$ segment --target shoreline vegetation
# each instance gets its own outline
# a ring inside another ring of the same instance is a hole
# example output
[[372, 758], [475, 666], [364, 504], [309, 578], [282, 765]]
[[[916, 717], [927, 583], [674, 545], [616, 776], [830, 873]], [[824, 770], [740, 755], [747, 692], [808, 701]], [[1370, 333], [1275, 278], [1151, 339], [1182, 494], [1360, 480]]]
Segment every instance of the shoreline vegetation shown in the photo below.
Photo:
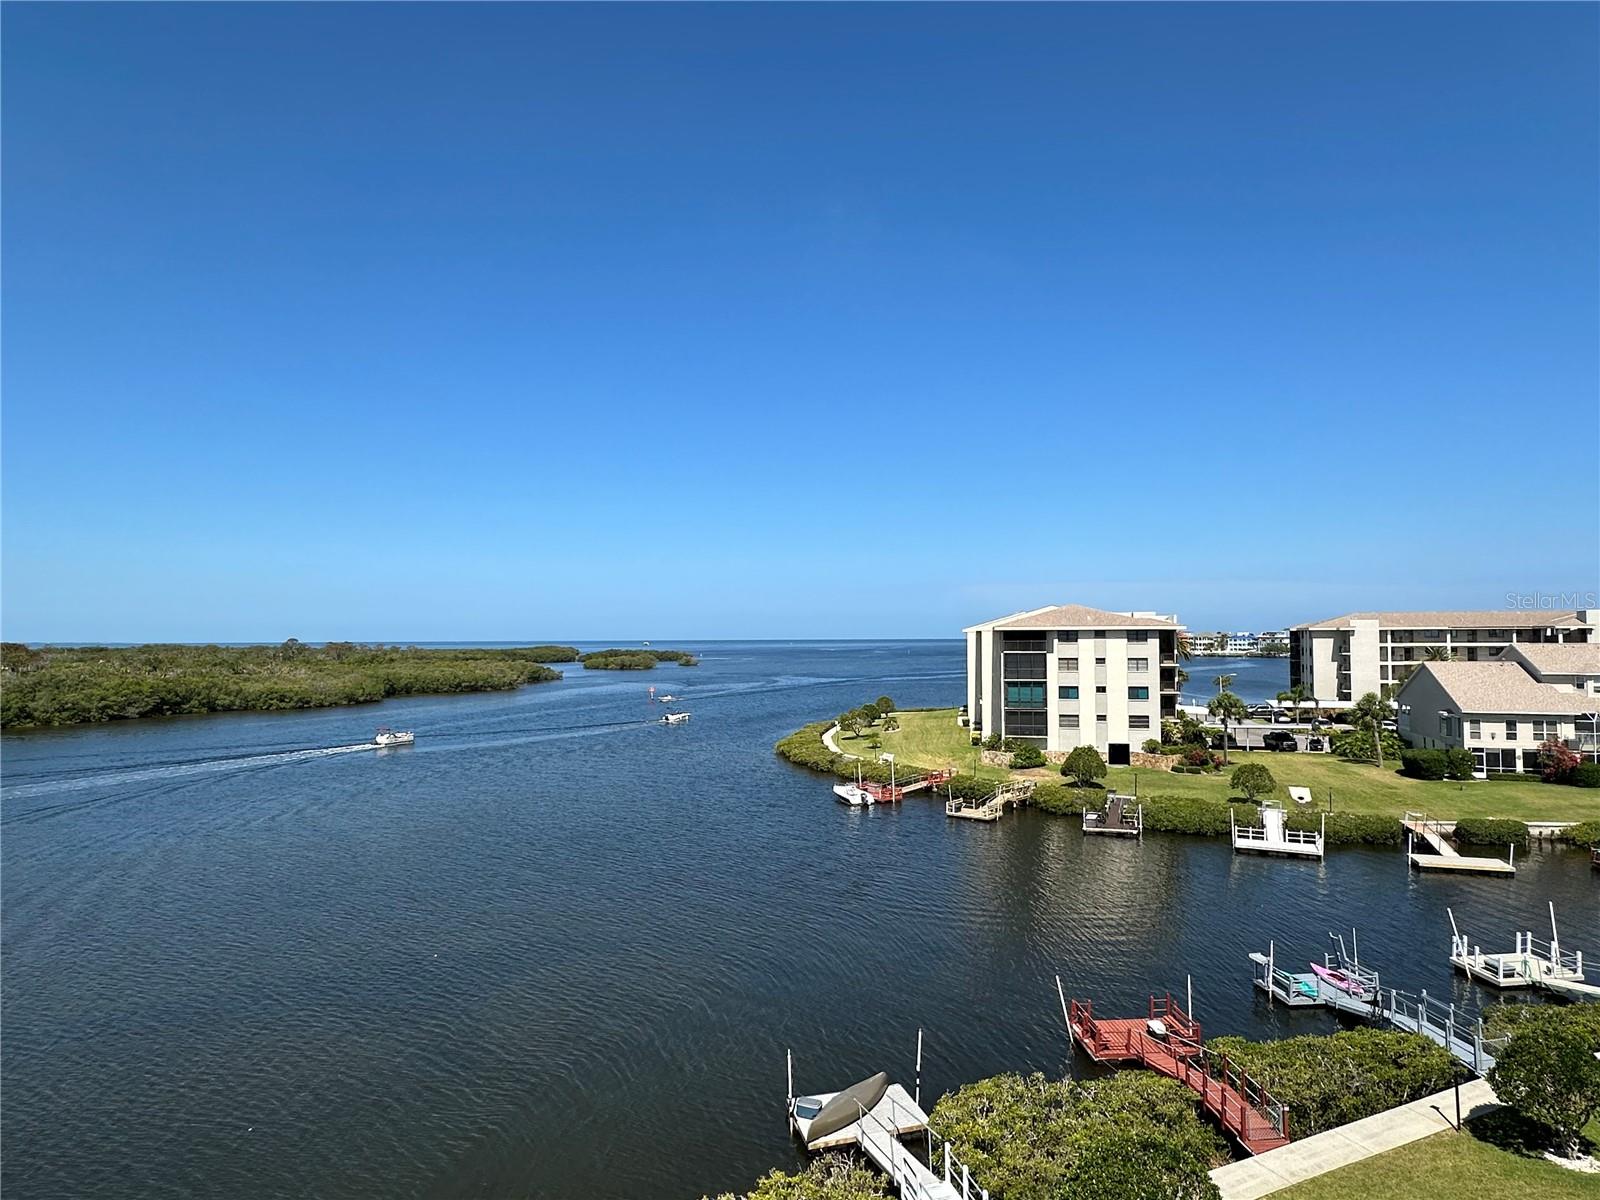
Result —
[[[1391, 769], [1309, 753], [1232, 752], [1232, 768], [1254, 763], [1270, 769], [1274, 786], [1253, 800], [1240, 793], [1230, 772], [1175, 773], [1147, 767], [1110, 767], [1098, 784], [1080, 788], [1053, 767], [1012, 770], [985, 763], [951, 709], [897, 711], [887, 723], [864, 726], [854, 738], [842, 730], [835, 740], [844, 753], [834, 753], [822, 741], [833, 720], [810, 723], [776, 743], [775, 753], [793, 764], [843, 779], [854, 779], [858, 767], [866, 781], [889, 783], [890, 764], [873, 761], [879, 752], [893, 753], [900, 774], [917, 769], [953, 768], [957, 775], [940, 790], [961, 798], [981, 800], [1010, 778], [1035, 781], [1031, 805], [1047, 813], [1071, 817], [1103, 806], [1107, 791], [1137, 795], [1144, 809], [1144, 828], [1150, 832], [1229, 836], [1231, 814], [1242, 823], [1257, 823], [1260, 799], [1275, 799], [1289, 810], [1287, 824], [1290, 829], [1319, 830], [1326, 816], [1326, 845], [1403, 845], [1401, 818], [1406, 811], [1424, 811], [1437, 819], [1463, 822], [1462, 840], [1527, 844], [1526, 821], [1576, 821], [1562, 839], [1583, 846], [1600, 840], [1600, 809], [1593, 792], [1526, 778], [1470, 782], [1417, 780]], [[1296, 812], [1285, 791], [1288, 785], [1311, 787], [1316, 804]]]
[[586, 670], [650, 670], [662, 662], [674, 662], [683, 667], [698, 667], [698, 660], [692, 652], [679, 650], [629, 649], [613, 648], [576, 655], [577, 659]]
[[546, 664], [579, 662], [581, 653], [572, 646], [431, 649], [336, 642], [314, 647], [292, 638], [279, 645], [235, 647], [158, 644], [129, 647], [30, 648], [17, 642], [0, 644], [0, 727], [8, 730], [102, 722], [145, 717], [247, 711], [278, 711], [372, 703], [399, 696], [512, 690], [528, 684], [558, 681], [563, 675]]

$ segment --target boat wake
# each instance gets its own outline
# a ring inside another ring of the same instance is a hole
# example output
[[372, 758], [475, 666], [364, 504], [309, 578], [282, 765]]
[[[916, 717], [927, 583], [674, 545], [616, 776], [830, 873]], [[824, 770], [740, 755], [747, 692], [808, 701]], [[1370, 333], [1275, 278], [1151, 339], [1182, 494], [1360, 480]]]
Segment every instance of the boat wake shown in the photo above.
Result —
[[312, 748], [262, 754], [241, 755], [121, 769], [107, 772], [21, 784], [0, 789], [0, 795], [9, 800], [112, 787], [147, 781], [175, 779], [191, 776], [307, 761], [339, 755], [373, 750], [373, 744], [369, 742], [337, 747]]

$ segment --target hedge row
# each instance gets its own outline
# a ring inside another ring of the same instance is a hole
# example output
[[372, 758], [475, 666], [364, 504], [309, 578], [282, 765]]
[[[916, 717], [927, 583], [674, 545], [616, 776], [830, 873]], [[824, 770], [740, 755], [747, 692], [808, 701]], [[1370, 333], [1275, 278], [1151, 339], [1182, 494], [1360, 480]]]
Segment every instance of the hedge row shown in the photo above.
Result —
[[1326, 1036], [1314, 1035], [1256, 1043], [1235, 1037], [1214, 1038], [1207, 1046], [1243, 1069], [1289, 1110], [1290, 1135], [1298, 1139], [1369, 1116], [1450, 1087], [1454, 1064], [1450, 1053], [1419, 1035], [1363, 1027]]
[[1524, 822], [1500, 818], [1464, 818], [1456, 822], [1453, 838], [1456, 842], [1465, 845], [1527, 846], [1529, 841], [1528, 827]]

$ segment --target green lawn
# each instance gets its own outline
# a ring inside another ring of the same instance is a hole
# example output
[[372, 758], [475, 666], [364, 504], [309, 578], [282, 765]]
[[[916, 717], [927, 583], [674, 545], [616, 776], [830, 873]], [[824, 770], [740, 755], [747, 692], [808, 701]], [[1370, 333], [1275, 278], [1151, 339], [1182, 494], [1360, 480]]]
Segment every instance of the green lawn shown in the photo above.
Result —
[[[1536, 778], [1463, 782], [1414, 780], [1399, 774], [1394, 767], [1346, 762], [1329, 754], [1230, 753], [1231, 766], [1253, 761], [1268, 765], [1279, 785], [1278, 798], [1287, 802], [1286, 786], [1308, 786], [1319, 805], [1326, 805], [1331, 793], [1334, 810], [1399, 816], [1409, 810], [1424, 811], [1437, 818], [1490, 817], [1555, 821], [1600, 819], [1600, 791], [1545, 784]], [[873, 731], [882, 743], [881, 752], [893, 752], [900, 763], [929, 767], [952, 765], [971, 773], [975, 755], [968, 732], [957, 725], [953, 708], [896, 714], [902, 728], [894, 732]], [[1227, 774], [1193, 775], [1113, 767], [1105, 783], [1117, 790], [1139, 793], [1227, 800], [1232, 793]], [[842, 751], [870, 758], [876, 753], [867, 747], [869, 735], [856, 738], [839, 734], [838, 745]], [[1008, 772], [986, 766], [979, 772], [986, 777], [1003, 778]], [[1053, 770], [1022, 773], [1034, 777], [1054, 777]]]
[[1543, 1200], [1591, 1200], [1600, 1195], [1600, 1176], [1580, 1174], [1535, 1158], [1505, 1150], [1472, 1136], [1470, 1122], [1466, 1133], [1445, 1132], [1340, 1169], [1273, 1194], [1275, 1200], [1507, 1200], [1511, 1197], [1539, 1197]]

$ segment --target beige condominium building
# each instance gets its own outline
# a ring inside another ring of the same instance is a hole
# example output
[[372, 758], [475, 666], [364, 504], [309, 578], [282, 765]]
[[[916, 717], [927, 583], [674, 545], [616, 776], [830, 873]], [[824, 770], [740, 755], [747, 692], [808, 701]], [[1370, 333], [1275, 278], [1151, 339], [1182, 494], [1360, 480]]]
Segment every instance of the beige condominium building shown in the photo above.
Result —
[[1600, 758], [1600, 643], [1510, 645], [1489, 661], [1424, 662], [1409, 676], [1396, 695], [1398, 729], [1413, 745], [1425, 748], [1465, 747], [1473, 753], [1478, 774], [1539, 771], [1539, 747], [1554, 739], [1590, 762]]
[[1181, 628], [1175, 617], [1148, 612], [1113, 612], [1066, 604], [1017, 613], [966, 628], [968, 722], [975, 735], [1025, 738], [1048, 751], [1067, 751], [1084, 744], [1096, 747], [1110, 764], [1127, 764], [1132, 751], [1159, 733], [1162, 718], [1177, 714], [1177, 639]]
[[1293, 627], [1289, 632], [1291, 685], [1304, 685], [1316, 701], [1326, 704], [1349, 703], [1370, 692], [1382, 694], [1385, 687], [1398, 686], [1425, 661], [1447, 658], [1462, 662], [1489, 661], [1507, 647], [1559, 643], [1590, 643], [1600, 640], [1600, 612], [1589, 610], [1553, 612], [1545, 611], [1492, 610], [1486, 611], [1358, 612]]

